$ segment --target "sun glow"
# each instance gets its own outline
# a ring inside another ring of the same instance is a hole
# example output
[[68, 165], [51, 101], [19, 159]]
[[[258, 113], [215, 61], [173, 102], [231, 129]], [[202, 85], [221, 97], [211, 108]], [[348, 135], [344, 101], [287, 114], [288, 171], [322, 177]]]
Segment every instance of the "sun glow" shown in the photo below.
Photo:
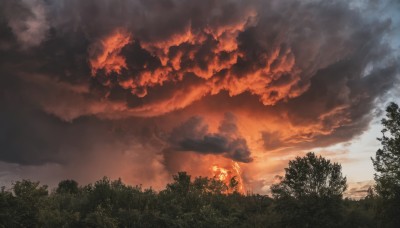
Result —
[[228, 187], [228, 189], [226, 193], [231, 193], [235, 191], [236, 191], [243, 194], [245, 193], [245, 189], [243, 183], [242, 176], [242, 172], [241, 168], [237, 162], [231, 162], [233, 163], [229, 166], [224, 168], [217, 165], [213, 165], [212, 168], [212, 176], [226, 184]]

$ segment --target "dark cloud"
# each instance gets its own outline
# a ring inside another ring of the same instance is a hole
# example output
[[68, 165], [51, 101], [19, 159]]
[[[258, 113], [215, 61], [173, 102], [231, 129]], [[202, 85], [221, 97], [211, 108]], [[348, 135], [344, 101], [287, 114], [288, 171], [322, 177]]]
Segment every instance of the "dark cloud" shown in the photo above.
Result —
[[232, 113], [227, 113], [220, 125], [217, 133], [210, 133], [207, 124], [205, 124], [203, 118], [199, 117], [192, 117], [172, 131], [170, 136], [170, 140], [173, 150], [184, 151], [190, 151], [208, 154], [219, 154], [237, 161], [244, 162], [250, 162], [253, 160], [245, 139], [241, 137], [237, 129], [235, 117]]
[[[217, 155], [244, 163], [257, 161], [257, 153], [285, 148], [306, 149], [331, 145], [350, 140], [367, 129], [372, 118], [377, 101], [399, 85], [398, 51], [391, 42], [399, 21], [388, 16], [371, 16], [377, 7], [399, 6], [396, 1], [379, 2], [375, 1], [350, 2], [346, 1], [298, 0], [207, 0], [203, 1], [181, 0], [31, 0], [2, 0], [0, 7], [0, 161], [28, 165], [40, 165], [51, 163], [65, 165], [114, 155], [122, 162], [128, 160], [140, 167], [155, 170], [148, 176], [153, 178], [165, 169], [176, 171], [189, 156]], [[223, 120], [212, 130], [207, 119], [207, 114]], [[256, 152], [250, 150], [255, 143]]]
[[[316, 1], [299, 2], [294, 0], [278, 1], [143, 1], [44, 1], [38, 0], [28, 4], [24, 1], [4, 1], [7, 11], [3, 19], [16, 38], [20, 36], [13, 26], [15, 20], [27, 25], [33, 24], [47, 29], [40, 29], [40, 33], [46, 34], [33, 46], [40, 46], [28, 55], [24, 52], [18, 54], [20, 58], [38, 61], [32, 70], [56, 74], [59, 79], [75, 82], [88, 82], [89, 66], [87, 59], [100, 58], [102, 52], [116, 51], [108, 60], [109, 64], [103, 63], [98, 66], [95, 77], [91, 80], [93, 92], [97, 92], [101, 96], [122, 101], [142, 100], [134, 103], [149, 111], [149, 115], [157, 115], [187, 106], [199, 98], [192, 97], [173, 108], [152, 113], [153, 107], [159, 100], [141, 98], [151, 95], [165, 97], [158, 89], [171, 82], [185, 85], [191, 82], [190, 75], [195, 75], [202, 79], [211, 79], [206, 82], [201, 82], [194, 87], [201, 87], [197, 96], [205, 96], [227, 90], [231, 96], [249, 92], [257, 96], [264, 105], [273, 105], [280, 101], [287, 101], [304, 93], [309, 87], [312, 79], [317, 73], [341, 60], [368, 57], [372, 62], [364, 61], [352, 62], [362, 68], [375, 64], [379, 56], [371, 57], [366, 52], [379, 51], [389, 54], [382, 39], [384, 34], [390, 30], [390, 21], [368, 20], [346, 2], [339, 1], [332, 3]], [[110, 50], [99, 47], [119, 28], [122, 36], [131, 35], [131, 41], [115, 48]], [[43, 18], [34, 14], [38, 9], [43, 10]], [[24, 13], [9, 13], [24, 9]], [[126, 62], [126, 66], [117, 66], [122, 62]], [[108, 65], [110, 69], [100, 70]], [[24, 31], [32, 31], [29, 26]], [[121, 69], [119, 73], [111, 69]], [[174, 99], [176, 93], [168, 98]]]
[[[376, 99], [385, 95], [398, 82], [399, 68], [395, 63], [395, 59], [391, 59], [382, 66], [376, 67], [369, 72], [365, 72], [365, 66], [362, 62], [369, 62], [378, 61], [385, 58], [389, 50], [387, 49], [375, 49], [376, 43], [369, 48], [360, 49], [352, 59], [343, 60], [326, 68], [320, 70], [312, 77], [310, 87], [303, 95], [293, 99], [284, 104], [280, 104], [275, 108], [279, 111], [288, 113], [289, 121], [296, 126], [300, 126], [317, 125], [318, 127], [315, 132], [311, 131], [307, 132], [302, 135], [296, 135], [291, 138], [284, 139], [276, 132], [263, 132], [263, 138], [266, 150], [275, 149], [281, 147], [296, 147], [300, 149], [307, 149], [331, 145], [339, 142], [343, 142], [347, 141], [366, 130], [370, 121], [374, 117], [373, 113]], [[364, 39], [368, 40], [368, 36], [364, 35]], [[325, 132], [321, 135], [319, 131]], [[299, 140], [295, 140], [297, 136]]]
[[13, 33], [16, 37], [22, 48], [27, 48], [40, 45], [46, 38], [48, 30], [50, 26], [46, 17], [47, 13], [47, 7], [44, 1], [40, 0], [23, 1], [21, 0], [13, 1], [5, 0], [0, 3], [2, 13], [6, 19], [9, 27]]

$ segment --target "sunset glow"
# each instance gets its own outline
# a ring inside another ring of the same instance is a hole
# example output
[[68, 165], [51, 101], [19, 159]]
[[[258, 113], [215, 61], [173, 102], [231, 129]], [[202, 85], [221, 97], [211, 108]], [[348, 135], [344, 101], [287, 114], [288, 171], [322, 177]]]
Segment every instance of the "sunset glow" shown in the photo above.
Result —
[[[247, 193], [245, 191], [245, 187], [243, 183], [242, 176], [242, 172], [240, 167], [238, 163], [233, 161], [231, 167], [224, 168], [217, 165], [213, 165], [212, 168], [212, 177], [216, 178], [226, 184], [226, 186], [230, 186], [230, 183], [232, 179], [233, 179], [238, 182], [238, 185], [234, 187], [238, 190], [236, 191], [243, 194]], [[233, 192], [234, 189], [230, 188], [227, 192]]]
[[[129, 34], [128, 34], [122, 29], [117, 29], [112, 33], [108, 36], [103, 39], [99, 40], [98, 43], [94, 44], [92, 48], [91, 52], [93, 52], [93, 58], [89, 60], [92, 70], [92, 75], [95, 75], [99, 69], [104, 69], [106, 74], [110, 74], [111, 72], [120, 73], [122, 68], [127, 68], [126, 63], [125, 57], [119, 54], [124, 46], [131, 42], [131, 38]], [[99, 50], [93, 50], [97, 48]]]

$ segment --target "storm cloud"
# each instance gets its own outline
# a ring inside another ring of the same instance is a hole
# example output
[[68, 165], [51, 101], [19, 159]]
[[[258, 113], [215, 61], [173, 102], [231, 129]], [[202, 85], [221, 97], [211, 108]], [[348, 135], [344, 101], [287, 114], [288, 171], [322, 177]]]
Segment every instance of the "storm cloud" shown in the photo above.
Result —
[[210, 133], [207, 125], [206, 125], [201, 117], [192, 117], [182, 124], [173, 130], [170, 136], [170, 141], [174, 150], [191, 151], [208, 154], [219, 154], [232, 159], [235, 161], [244, 162], [251, 162], [250, 151], [244, 138], [240, 134], [237, 129], [235, 116], [231, 113], [226, 113], [216, 133]]
[[[72, 173], [78, 165], [82, 171], [91, 166], [102, 166], [110, 171], [121, 162], [124, 168], [111, 173], [117, 175], [134, 177], [134, 181], [162, 184], [160, 179], [177, 170], [171, 166], [190, 168], [188, 156], [196, 156], [196, 169], [207, 170], [212, 165], [224, 159], [255, 166], [247, 168], [249, 182], [260, 182], [250, 177], [259, 173], [266, 156], [278, 156], [298, 150], [306, 150], [350, 141], [367, 129], [377, 110], [377, 102], [399, 85], [398, 42], [393, 39], [399, 27], [399, 19], [389, 15], [376, 15], [372, 13], [400, 6], [394, 1], [376, 1], [268, 0], [117, 0], [2, 0], [0, 7], [0, 161], [25, 167], [57, 164], [65, 168], [65, 174]], [[108, 157], [118, 159], [107, 168]], [[268, 163], [271, 170], [278, 169]], [[145, 177], [139, 176], [149, 169]]]

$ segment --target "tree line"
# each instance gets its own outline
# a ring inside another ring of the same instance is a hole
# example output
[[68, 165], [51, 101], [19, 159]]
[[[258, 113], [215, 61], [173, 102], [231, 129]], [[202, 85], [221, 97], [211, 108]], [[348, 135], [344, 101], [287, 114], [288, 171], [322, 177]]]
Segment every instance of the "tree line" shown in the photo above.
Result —
[[63, 180], [50, 192], [46, 186], [34, 181], [24, 180], [15, 182], [11, 189], [1, 188], [0, 197], [0, 227], [400, 227], [400, 110], [397, 104], [391, 103], [386, 110], [386, 118], [382, 119], [383, 131], [380, 139], [381, 146], [372, 162], [376, 172], [375, 177], [376, 185], [368, 190], [368, 194], [364, 199], [356, 200], [342, 197], [347, 188], [346, 177], [342, 176], [341, 165], [310, 152], [303, 157], [297, 157], [289, 163], [280, 182], [271, 186], [271, 196], [255, 194], [240, 194], [237, 190], [237, 181], [233, 178], [228, 185], [216, 178], [200, 177], [193, 178], [185, 172], [180, 172], [173, 176], [173, 181], [162, 190], [144, 189], [140, 186], [128, 186], [120, 180], [111, 180], [105, 177], [92, 184], [80, 185], [75, 180]]

